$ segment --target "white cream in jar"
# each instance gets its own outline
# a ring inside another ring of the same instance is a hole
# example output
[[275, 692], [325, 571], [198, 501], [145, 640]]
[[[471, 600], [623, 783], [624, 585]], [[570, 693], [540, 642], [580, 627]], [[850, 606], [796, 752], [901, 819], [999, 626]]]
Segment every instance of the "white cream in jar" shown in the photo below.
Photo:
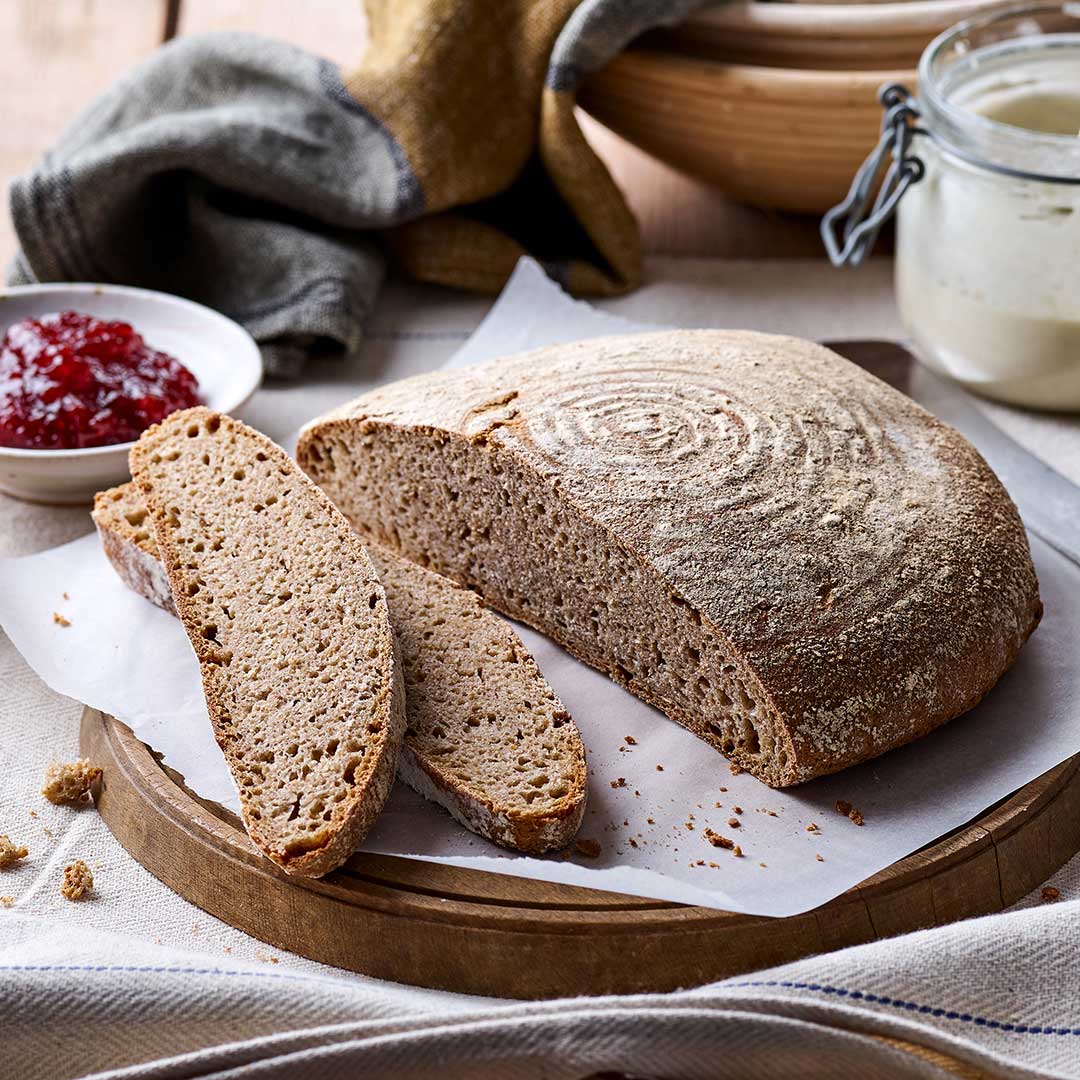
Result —
[[901, 316], [924, 362], [982, 395], [1036, 408], [1080, 410], [1080, 14], [1074, 5], [1020, 9], [972, 20], [944, 34], [926, 50], [920, 68], [920, 134], [910, 148], [924, 162], [924, 176], [908, 188], [897, 209], [896, 287]]

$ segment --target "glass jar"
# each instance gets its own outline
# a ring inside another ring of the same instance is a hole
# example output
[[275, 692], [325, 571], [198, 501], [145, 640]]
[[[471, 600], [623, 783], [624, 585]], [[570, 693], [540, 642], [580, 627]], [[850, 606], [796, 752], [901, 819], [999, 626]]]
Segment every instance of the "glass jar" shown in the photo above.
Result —
[[987, 397], [1034, 408], [1080, 410], [1080, 5], [1073, 2], [1013, 8], [968, 20], [939, 35], [926, 49], [920, 61], [918, 97], [909, 109], [902, 140], [892, 143], [901, 174], [906, 151], [913, 155], [910, 182], [897, 194], [896, 291], [901, 318], [921, 359], [930, 367]]

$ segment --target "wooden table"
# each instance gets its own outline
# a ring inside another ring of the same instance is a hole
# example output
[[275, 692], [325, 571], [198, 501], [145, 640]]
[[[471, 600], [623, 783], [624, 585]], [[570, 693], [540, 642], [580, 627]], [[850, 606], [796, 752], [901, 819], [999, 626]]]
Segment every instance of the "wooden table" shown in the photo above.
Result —
[[[5, 180], [27, 169], [84, 105], [121, 73], [169, 38], [211, 30], [245, 30], [278, 37], [329, 57], [346, 68], [357, 65], [363, 53], [366, 29], [360, 0], [224, 0], [5, 0], [0, 5], [0, 63], [5, 73], [5, 122], [0, 131], [0, 176]], [[822, 256], [816, 220], [776, 214], [739, 206], [704, 185], [683, 176], [637, 150], [584, 115], [584, 130], [623, 188], [642, 225], [646, 248], [650, 253], [726, 257]], [[0, 264], [5, 266], [17, 247], [7, 212], [0, 213]]]

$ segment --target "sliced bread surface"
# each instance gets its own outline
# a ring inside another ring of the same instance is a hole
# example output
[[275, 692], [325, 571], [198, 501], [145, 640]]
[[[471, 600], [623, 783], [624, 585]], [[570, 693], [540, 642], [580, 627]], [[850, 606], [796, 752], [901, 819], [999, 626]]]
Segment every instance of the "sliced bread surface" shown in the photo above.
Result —
[[271, 441], [239, 422], [203, 407], [176, 413], [142, 435], [130, 453], [132, 473], [147, 506], [156, 545], [167, 573], [174, 603], [198, 659], [211, 723], [239, 790], [243, 822], [255, 845], [289, 874], [320, 877], [346, 860], [366, 834], [390, 793], [404, 726], [404, 694], [384, 590], [360, 541], [331, 503]]
[[309, 424], [300, 437], [297, 459], [361, 533], [476, 590], [492, 606], [539, 629], [684, 725], [768, 784], [782, 787], [844, 768], [914, 739], [975, 705], [1012, 663], [1041, 616], [1041, 602], [1024, 530], [1008, 494], [971, 444], [907, 397], [821, 346], [791, 338], [746, 332], [684, 331], [602, 338], [547, 348], [480, 367], [432, 373], [383, 387]]
[[[386, 592], [391, 623], [397, 635], [405, 685], [407, 726], [397, 772], [408, 785], [445, 808], [468, 829], [507, 848], [537, 854], [564, 847], [576, 833], [585, 810], [587, 783], [584, 749], [577, 728], [512, 628], [483, 607], [476, 594], [373, 543], [367, 549]], [[170, 588], [140, 492], [132, 483], [97, 494], [93, 516], [105, 551], [122, 580], [137, 593], [175, 614]]]

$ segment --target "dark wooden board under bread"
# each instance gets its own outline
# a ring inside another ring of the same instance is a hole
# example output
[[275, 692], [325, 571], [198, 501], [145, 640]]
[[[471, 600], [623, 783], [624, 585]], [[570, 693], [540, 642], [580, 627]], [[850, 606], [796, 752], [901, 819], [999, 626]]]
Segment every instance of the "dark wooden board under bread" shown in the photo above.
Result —
[[[748, 916], [387, 856], [356, 854], [339, 870], [318, 881], [289, 878], [256, 852], [236, 816], [196, 797], [123, 724], [88, 707], [82, 719], [81, 751], [104, 769], [97, 807], [116, 838], [144, 867], [192, 903], [266, 943], [329, 964], [389, 980], [477, 994], [522, 998], [659, 991], [701, 984], [816, 953], [1001, 910], [1035, 888], [1080, 849], [1080, 754], [1057, 766], [960, 829], [900, 861], [814, 911], [782, 919]], [[890, 343], [872, 342], [833, 346], [903, 390], [912, 358]]]

